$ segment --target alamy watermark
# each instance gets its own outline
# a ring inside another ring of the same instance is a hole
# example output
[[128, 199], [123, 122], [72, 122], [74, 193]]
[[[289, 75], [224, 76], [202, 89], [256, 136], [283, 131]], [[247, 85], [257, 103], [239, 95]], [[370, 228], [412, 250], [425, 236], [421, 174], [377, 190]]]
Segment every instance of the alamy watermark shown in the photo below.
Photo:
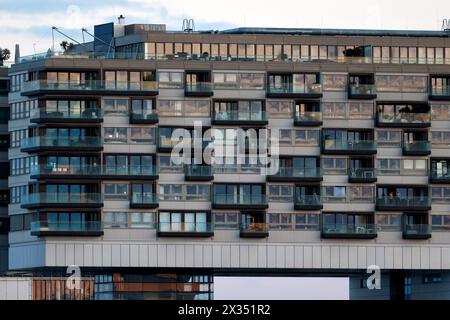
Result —
[[261, 175], [274, 175], [278, 173], [279, 169], [279, 129], [255, 129], [251, 128], [245, 130], [241, 128], [233, 129], [211, 129], [203, 130], [202, 122], [196, 120], [193, 131], [181, 128], [174, 130], [171, 137], [171, 141], [174, 145], [171, 154], [171, 162], [176, 165], [204, 165], [217, 166], [238, 165], [246, 165], [258, 167]]

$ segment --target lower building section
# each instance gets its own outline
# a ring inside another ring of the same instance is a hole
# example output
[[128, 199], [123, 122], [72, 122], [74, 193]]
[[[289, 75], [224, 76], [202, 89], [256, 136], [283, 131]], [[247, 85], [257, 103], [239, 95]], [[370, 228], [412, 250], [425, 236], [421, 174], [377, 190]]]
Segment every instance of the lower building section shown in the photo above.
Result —
[[[450, 300], [450, 271], [428, 270], [391, 270], [386, 272], [381, 273], [379, 289], [369, 289], [367, 285], [369, 274], [351, 275], [349, 280], [350, 296], [350, 300]], [[373, 283], [370, 279], [368, 283]]]
[[198, 271], [186, 270], [161, 270], [139, 269], [130, 270], [122, 269], [81, 269], [81, 277], [77, 285], [67, 286], [68, 277], [66, 270], [46, 269], [33, 272], [32, 294], [33, 300], [213, 300], [213, 276], [211, 271], [199, 273]]

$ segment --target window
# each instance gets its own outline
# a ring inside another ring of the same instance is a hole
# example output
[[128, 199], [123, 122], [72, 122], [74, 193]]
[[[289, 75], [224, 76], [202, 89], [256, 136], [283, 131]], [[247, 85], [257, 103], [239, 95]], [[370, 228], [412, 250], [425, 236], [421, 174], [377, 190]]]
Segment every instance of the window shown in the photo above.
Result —
[[201, 184], [187, 184], [186, 186], [185, 184], [186, 195], [185, 197], [186, 201], [209, 201], [210, 197], [209, 189], [209, 185]]
[[183, 171], [183, 166], [181, 165], [176, 164], [171, 161], [171, 156], [166, 156], [160, 155], [158, 159], [159, 159], [159, 172], [164, 173], [182, 173]]
[[379, 147], [400, 147], [401, 145], [401, 131], [387, 130], [377, 130], [375, 133], [376, 142]]
[[347, 74], [324, 74], [323, 77], [323, 90], [326, 91], [346, 91], [347, 89]]
[[363, 103], [351, 102], [348, 104], [349, 110], [349, 119], [373, 119], [373, 113], [374, 105], [371, 103]]
[[432, 227], [432, 231], [450, 231], [450, 215], [431, 215]]
[[127, 143], [127, 128], [125, 127], [115, 127], [113, 128], [104, 128], [104, 142], [107, 143]]
[[347, 159], [345, 158], [327, 158], [323, 157], [322, 160], [322, 165], [324, 173], [324, 174], [331, 175], [346, 175], [347, 173]]
[[323, 106], [322, 104], [323, 110], [323, 118], [326, 119], [347, 119], [347, 104], [343, 102], [323, 102]]
[[423, 93], [427, 92], [427, 84], [428, 78], [426, 75], [422, 76], [402, 75], [392, 75], [376, 75], [377, 90], [380, 92], [412, 92]]
[[431, 107], [431, 120], [438, 121], [450, 121], [450, 104], [432, 104]]
[[130, 130], [130, 143], [141, 144], [149, 144], [154, 145], [156, 144], [155, 137], [156, 128], [142, 127], [131, 127]]
[[260, 90], [264, 89], [265, 81], [265, 74], [263, 73], [241, 73], [240, 75], [239, 73], [240, 83], [240, 89], [256, 89]]
[[434, 149], [435, 148], [449, 148], [450, 146], [450, 131], [431, 131], [431, 141]]
[[36, 167], [38, 164], [38, 160], [37, 156], [31, 156], [29, 157], [18, 158], [12, 159], [10, 161], [10, 173], [12, 176], [28, 174], [30, 173], [31, 167]]
[[184, 74], [181, 72], [166, 72], [160, 71], [159, 74], [159, 88], [166, 89], [182, 89], [183, 87], [183, 80]]
[[293, 102], [291, 101], [281, 101], [267, 100], [266, 102], [266, 106], [268, 114], [270, 118], [274, 118], [291, 119], [293, 114]]
[[319, 230], [319, 215], [317, 214], [301, 213], [296, 213], [295, 216], [294, 226], [296, 230], [312, 231], [316, 231]]
[[384, 232], [389, 231], [400, 231], [401, 227], [402, 216], [401, 215], [378, 213], [375, 215], [376, 219], [376, 223], [379, 229]]
[[269, 186], [268, 184], [269, 192], [269, 201], [278, 202], [292, 202], [293, 196], [293, 186], [291, 185], [274, 185], [270, 184]]
[[159, 211], [159, 231], [164, 232], [205, 232], [211, 229], [209, 227], [210, 221], [210, 215], [205, 212], [163, 212]]
[[236, 229], [239, 227], [238, 212], [215, 212], [214, 215], [215, 229]]
[[378, 171], [380, 175], [399, 175], [401, 171], [400, 168], [400, 159], [377, 159], [378, 166], [377, 164], [377, 166], [379, 171]]
[[27, 100], [29, 101], [24, 101], [10, 104], [10, 119], [12, 120], [25, 119], [30, 117], [30, 114], [31, 110], [34, 110], [38, 108], [38, 100]]
[[17, 204], [21, 203], [22, 197], [24, 195], [28, 194], [28, 187], [27, 185], [24, 185], [20, 186], [15, 186], [10, 188], [10, 203], [13, 204]]
[[372, 186], [364, 186], [360, 185], [362, 186], [350, 186], [346, 188], [348, 188], [349, 196], [349, 201], [353, 203], [354, 202], [365, 202], [372, 203], [374, 199], [374, 187]]
[[128, 228], [129, 226], [128, 217], [128, 213], [126, 212], [104, 212], [102, 221], [105, 228]]
[[183, 189], [183, 185], [179, 184], [161, 184], [158, 186], [159, 190], [159, 199], [162, 201], [180, 201], [184, 199]]
[[18, 215], [11, 215], [10, 218], [10, 231], [13, 232], [23, 231], [30, 230], [32, 218], [32, 214], [20, 214]]
[[324, 186], [323, 189], [323, 200], [326, 202], [346, 202], [346, 187], [344, 186]]
[[128, 184], [124, 183], [105, 183], [104, 186], [104, 196], [105, 200], [128, 200]]
[[134, 114], [147, 116], [153, 114], [156, 108], [155, 105], [155, 101], [150, 99], [132, 99], [131, 102], [131, 112]]
[[434, 203], [441, 203], [446, 204], [450, 203], [450, 187], [436, 187], [434, 185], [431, 189], [432, 201]]
[[288, 229], [291, 230], [292, 228], [292, 220], [293, 214], [289, 213], [269, 213], [269, 228], [272, 230], [284, 230]]
[[238, 80], [238, 74], [234, 73], [213, 73], [213, 77], [214, 87], [217, 89], [224, 89], [237, 88], [239, 87]]
[[432, 273], [434, 274], [429, 274], [423, 275], [423, 283], [426, 284], [432, 284], [441, 283], [442, 281], [442, 277], [440, 273]]
[[107, 115], [119, 114], [118, 115], [128, 114], [129, 109], [128, 105], [129, 101], [128, 99], [105, 99], [101, 102], [103, 102], [102, 108], [106, 116]]
[[22, 84], [26, 81], [28, 81], [28, 73], [20, 73], [22, 74], [17, 74], [13, 75], [10, 77], [11, 81], [11, 86], [10, 88], [11, 92], [17, 92], [21, 90]]

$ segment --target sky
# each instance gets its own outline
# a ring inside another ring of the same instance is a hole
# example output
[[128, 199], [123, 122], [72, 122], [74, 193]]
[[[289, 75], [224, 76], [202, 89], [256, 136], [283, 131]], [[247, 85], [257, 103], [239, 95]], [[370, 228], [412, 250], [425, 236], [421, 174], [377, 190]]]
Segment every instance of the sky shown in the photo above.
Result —
[[[20, 44], [22, 56], [46, 51], [52, 46], [51, 27], [55, 26], [82, 43], [81, 28], [85, 27], [92, 33], [94, 24], [116, 21], [120, 14], [125, 16], [125, 23], [165, 23], [168, 30], [181, 30], [183, 18], [194, 19], [197, 30], [218, 30], [239, 27], [283, 27], [312, 28], [371, 29], [440, 30], [443, 18], [450, 18], [450, 0], [432, 0], [425, 3], [423, 0], [307, 0], [284, 0], [283, 2], [258, 0], [229, 0], [225, 1], [185, 0], [68, 0], [49, 1], [41, 0], [0, 0], [0, 25], [2, 32], [0, 39], [0, 47], [8, 48], [13, 52], [16, 43]], [[55, 40], [56, 46], [65, 39], [56, 33]], [[86, 36], [86, 41], [93, 40]]]
[[256, 277], [248, 277], [244, 278], [234, 277], [214, 277], [214, 299], [217, 300], [349, 300], [349, 278], [294, 278], [286, 277], [282, 278]]

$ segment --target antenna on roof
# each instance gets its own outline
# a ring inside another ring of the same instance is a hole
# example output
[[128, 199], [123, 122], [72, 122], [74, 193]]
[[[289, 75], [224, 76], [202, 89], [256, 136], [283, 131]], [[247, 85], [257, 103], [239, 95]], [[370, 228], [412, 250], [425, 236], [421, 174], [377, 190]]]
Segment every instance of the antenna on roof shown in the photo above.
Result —
[[450, 32], [450, 19], [443, 19], [442, 24], [442, 31], [449, 32]]
[[189, 33], [195, 31], [195, 24], [193, 19], [183, 19], [183, 23], [182, 30]]

